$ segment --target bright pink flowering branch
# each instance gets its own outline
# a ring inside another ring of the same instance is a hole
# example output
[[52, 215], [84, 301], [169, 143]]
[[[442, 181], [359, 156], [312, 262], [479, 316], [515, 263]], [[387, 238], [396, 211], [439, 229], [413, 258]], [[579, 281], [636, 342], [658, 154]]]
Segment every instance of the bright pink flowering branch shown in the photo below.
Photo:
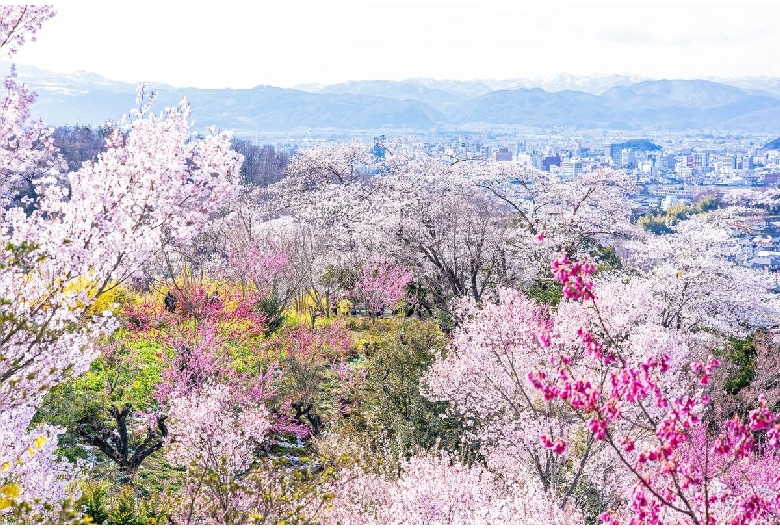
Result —
[[[780, 521], [780, 485], [777, 480], [762, 481], [758, 489], [750, 477], [740, 476], [746, 483], [733, 480], [738, 471], [774, 462], [780, 439], [780, 420], [771, 413], [763, 399], [759, 408], [750, 412], [748, 425], [737, 417], [726, 422], [718, 436], [711, 440], [702, 417], [710, 398], [704, 391], [713, 372], [721, 364], [715, 359], [690, 364], [690, 375], [696, 378], [699, 390], [672, 396], [658, 383], [669, 368], [670, 358], [664, 354], [647, 357], [643, 362], [632, 365], [613, 353], [605, 354], [607, 348], [592, 331], [580, 328], [577, 333], [587, 354], [601, 364], [602, 377], [598, 380], [589, 380], [574, 372], [569, 358], [552, 356], [555, 378], [545, 370], [529, 373], [528, 378], [545, 400], [565, 402], [584, 419], [587, 429], [599, 440], [603, 440], [613, 448], [617, 456], [638, 481], [632, 493], [630, 523], [688, 522], [710, 524], [718, 522], [747, 523]], [[555, 278], [564, 285], [564, 298], [578, 302], [589, 302], [598, 310], [590, 276], [595, 269], [593, 265], [570, 261], [562, 255], [551, 264]], [[565, 451], [566, 442], [542, 435], [542, 444], [555, 451]], [[754, 433], [765, 432], [766, 444], [760, 451]], [[601, 515], [604, 522], [616, 522], [621, 518], [608, 512]], [[600, 334], [609, 337], [609, 332], [599, 316]], [[541, 337], [549, 335], [549, 329], [539, 329]], [[543, 346], [549, 348], [548, 340], [540, 340]]]
[[593, 290], [593, 284], [590, 278], [591, 274], [596, 270], [596, 266], [590, 263], [578, 262], [571, 263], [565, 254], [562, 254], [551, 263], [551, 270], [555, 279], [563, 285], [563, 293], [566, 298], [579, 301], [594, 300]]

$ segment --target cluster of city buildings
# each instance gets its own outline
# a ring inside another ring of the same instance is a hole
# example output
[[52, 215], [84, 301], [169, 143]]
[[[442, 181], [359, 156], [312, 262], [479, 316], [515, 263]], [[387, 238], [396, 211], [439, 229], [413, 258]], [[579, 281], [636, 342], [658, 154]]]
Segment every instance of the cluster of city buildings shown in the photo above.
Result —
[[[457, 140], [452, 139], [447, 144], [426, 142], [422, 147], [431, 154], [438, 152], [444, 156], [468, 158], [477, 155], [501, 162], [533, 166], [540, 170], [570, 176], [599, 167], [621, 168], [637, 178], [637, 182], [648, 183], [726, 186], [747, 186], [776, 185], [780, 176], [780, 146], [776, 146], [763, 137], [754, 137], [747, 141], [745, 137], [724, 137], [717, 141], [702, 142], [700, 137], [683, 135], [674, 141], [664, 135], [664, 142], [650, 138], [630, 139], [603, 137], [598, 141], [587, 144], [581, 140], [568, 140], [549, 136], [547, 145], [539, 141], [543, 138], [516, 140], [505, 136], [490, 140], [460, 136]], [[686, 146], [685, 138], [691, 140]]]
[[[601, 167], [621, 169], [636, 178], [640, 191], [633, 199], [637, 216], [651, 208], [666, 208], [672, 204], [692, 202], [705, 195], [721, 197], [726, 192], [742, 188], [776, 187], [780, 181], [780, 141], [774, 142], [771, 136], [751, 133], [648, 131], [639, 132], [564, 130], [542, 131], [530, 128], [526, 130], [461, 132], [432, 131], [426, 134], [411, 133], [400, 138], [401, 148], [409, 152], [420, 151], [449, 160], [480, 158], [493, 160], [501, 163], [528, 166], [567, 178]], [[300, 148], [324, 143], [354, 141], [377, 147], [387, 140], [371, 131], [359, 132], [332, 131], [328, 134], [290, 136], [284, 133], [262, 140], [291, 155]], [[398, 143], [398, 135], [389, 139]]]
[[[707, 196], [722, 198], [725, 194], [742, 189], [760, 190], [777, 187], [780, 180], [780, 142], [762, 135], [683, 133], [624, 138], [602, 134], [596, 137], [572, 140], [563, 135], [530, 135], [520, 139], [508, 135], [482, 136], [459, 136], [415, 146], [409, 145], [408, 149], [419, 149], [448, 158], [488, 158], [501, 163], [524, 165], [567, 178], [601, 167], [620, 169], [636, 178], [638, 192], [631, 199], [635, 218], [651, 210], [662, 211], [676, 204], [692, 204]], [[780, 273], [780, 216], [765, 212], [734, 225], [731, 234], [742, 246], [741, 265], [757, 269]]]
[[693, 202], [706, 195], [719, 197], [734, 189], [776, 187], [780, 181], [780, 143], [765, 135], [696, 132], [692, 133], [659, 133], [628, 137], [605, 131], [592, 132], [572, 131], [571, 136], [565, 133], [512, 135], [506, 134], [452, 135], [409, 145], [408, 149], [418, 149], [447, 158], [488, 158], [501, 163], [524, 165], [567, 178], [601, 167], [619, 168], [635, 178], [640, 191], [633, 199], [638, 216], [652, 207], [664, 209], [674, 204]]
[[[463, 132], [411, 134], [402, 139], [402, 148], [408, 151], [421, 151], [448, 159], [486, 158], [503, 163], [531, 166], [543, 171], [570, 177], [600, 167], [620, 168], [636, 178], [639, 184], [686, 187], [749, 187], [776, 186], [780, 180], [780, 142], [767, 135], [727, 133], [648, 131], [627, 135], [619, 131], [564, 131], [542, 132], [530, 130], [524, 133]], [[302, 137], [268, 139], [277, 149], [292, 154], [301, 147], [337, 141], [356, 141], [371, 145], [386, 139], [371, 132], [359, 133], [352, 132], [325, 136]]]
[[[401, 140], [401, 149], [408, 151], [423, 151], [447, 160], [488, 159], [501, 163], [535, 167], [539, 170], [567, 178], [601, 167], [621, 169], [637, 179], [638, 191], [631, 199], [635, 218], [651, 210], [660, 211], [676, 204], [694, 203], [706, 196], [721, 198], [728, 192], [743, 189], [764, 189], [777, 187], [780, 182], [780, 142], [767, 135], [740, 133], [646, 131], [629, 136], [615, 131], [563, 131], [543, 132], [531, 130], [520, 133], [515, 132], [495, 133], [487, 131], [475, 133], [457, 132], [408, 135]], [[747, 257], [742, 265], [780, 273], [780, 217], [767, 212], [763, 216], [751, 219], [733, 229], [733, 237], [738, 239]], [[375, 153], [379, 153], [386, 139], [367, 132], [362, 135], [353, 132], [329, 137], [320, 136], [289, 138], [272, 142], [276, 148], [291, 155], [300, 148], [337, 141], [355, 141], [374, 146]]]

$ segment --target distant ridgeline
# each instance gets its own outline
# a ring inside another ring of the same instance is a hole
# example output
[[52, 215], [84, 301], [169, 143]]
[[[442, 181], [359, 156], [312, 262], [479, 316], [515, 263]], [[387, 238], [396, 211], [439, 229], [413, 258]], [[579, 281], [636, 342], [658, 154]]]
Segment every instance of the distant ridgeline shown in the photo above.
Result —
[[[212, 89], [180, 88], [158, 83], [150, 83], [147, 88], [157, 94], [157, 109], [177, 105], [183, 96], [191, 103], [193, 125], [200, 131], [212, 126], [233, 131], [239, 137], [253, 138], [260, 131], [299, 131], [308, 136], [310, 129], [328, 131], [361, 130], [379, 134], [392, 131], [448, 131], [453, 128], [480, 132], [495, 125], [540, 128], [606, 129], [628, 131], [655, 129], [682, 131], [747, 131], [777, 134], [777, 125], [780, 121], [780, 79], [765, 80], [736, 79], [731, 81], [744, 87], [704, 80], [641, 80], [623, 76], [597, 76], [588, 78], [568, 78], [552, 83], [537, 79], [455, 81], [426, 79], [355, 81], [326, 86], [305, 85], [295, 89], [263, 85], [244, 89]], [[31, 114], [53, 126], [78, 123], [96, 125], [118, 119], [134, 107], [137, 88], [136, 84], [115, 81], [87, 72], [63, 74], [18, 64], [18, 78], [38, 93]], [[632, 145], [633, 139], [625, 148], [648, 151], [655, 147], [648, 143]], [[9, 71], [11, 64], [0, 60], [0, 78]]]

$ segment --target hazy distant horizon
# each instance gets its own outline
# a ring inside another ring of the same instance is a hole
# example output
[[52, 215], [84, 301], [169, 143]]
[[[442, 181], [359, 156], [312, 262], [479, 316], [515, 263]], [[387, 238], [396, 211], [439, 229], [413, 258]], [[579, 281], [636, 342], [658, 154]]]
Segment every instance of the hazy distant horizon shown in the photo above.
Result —
[[548, 79], [563, 73], [576, 76], [623, 75], [653, 79], [684, 79], [780, 77], [780, 53], [773, 28], [780, 6], [600, 6], [469, 4], [438, 1], [408, 3], [402, 0], [388, 5], [377, 2], [266, 5], [244, 6], [220, 2], [219, 7], [123, 4], [57, 6], [58, 16], [44, 24], [38, 42], [26, 44], [14, 61], [53, 72], [89, 71], [111, 80], [134, 83], [143, 80], [179, 87], [208, 88], [251, 88], [261, 84], [289, 88], [305, 85], [330, 85], [352, 81], [398, 81], [422, 78], [458, 81]]
[[[304, 82], [291, 86], [274, 85], [265, 83], [246, 88], [254, 88], [258, 86], [271, 86], [302, 90], [312, 90], [318, 87], [325, 87], [353, 83], [379, 82], [402, 83], [428, 80], [443, 83], [476, 83], [497, 84], [515, 81], [553, 81], [568, 77], [576, 80], [591, 79], [626, 78], [637, 80], [634, 82], [669, 80], [703, 80], [719, 82], [725, 82], [729, 80], [752, 79], [780, 80], [780, 75], [732, 76], [682, 77], [654, 77], [624, 72], [616, 73], [608, 73], [598, 72], [587, 74], [576, 74], [563, 71], [544, 76], [539, 75], [530, 77], [498, 78], [452, 78], [414, 77], [399, 79], [380, 78], [362, 79], [349, 79], [332, 83]], [[123, 83], [145, 83], [157, 85], [168, 85], [174, 88], [202, 88], [191, 86], [181, 86], [154, 79], [139, 79], [135, 81], [128, 81], [112, 78], [95, 71], [83, 70], [68, 71], [46, 68], [17, 61], [0, 60], [0, 71], [6, 71], [13, 64], [20, 68], [33, 68], [44, 71], [68, 76], [81, 75], [96, 75], [108, 81]], [[232, 87], [222, 86], [213, 89], [228, 89]]]

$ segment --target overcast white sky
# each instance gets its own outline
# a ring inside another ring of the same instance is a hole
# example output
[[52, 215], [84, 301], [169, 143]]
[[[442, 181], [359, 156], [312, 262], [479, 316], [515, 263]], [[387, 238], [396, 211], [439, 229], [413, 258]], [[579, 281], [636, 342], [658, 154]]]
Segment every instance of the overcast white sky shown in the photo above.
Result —
[[91, 71], [114, 80], [164, 82], [176, 86], [249, 88], [261, 84], [288, 87], [303, 83], [323, 83], [375, 79], [398, 80], [414, 77], [457, 79], [534, 77], [558, 74], [626, 73], [658, 78], [692, 78], [710, 76], [780, 76], [780, 6], [633, 5], [625, 6], [510, 5], [481, 2], [335, 2], [299, 3], [284, 1], [246, 5], [215, 2], [207, 5], [123, 4], [57, 4], [58, 16], [44, 25], [37, 42], [25, 45], [14, 61], [58, 72]]

